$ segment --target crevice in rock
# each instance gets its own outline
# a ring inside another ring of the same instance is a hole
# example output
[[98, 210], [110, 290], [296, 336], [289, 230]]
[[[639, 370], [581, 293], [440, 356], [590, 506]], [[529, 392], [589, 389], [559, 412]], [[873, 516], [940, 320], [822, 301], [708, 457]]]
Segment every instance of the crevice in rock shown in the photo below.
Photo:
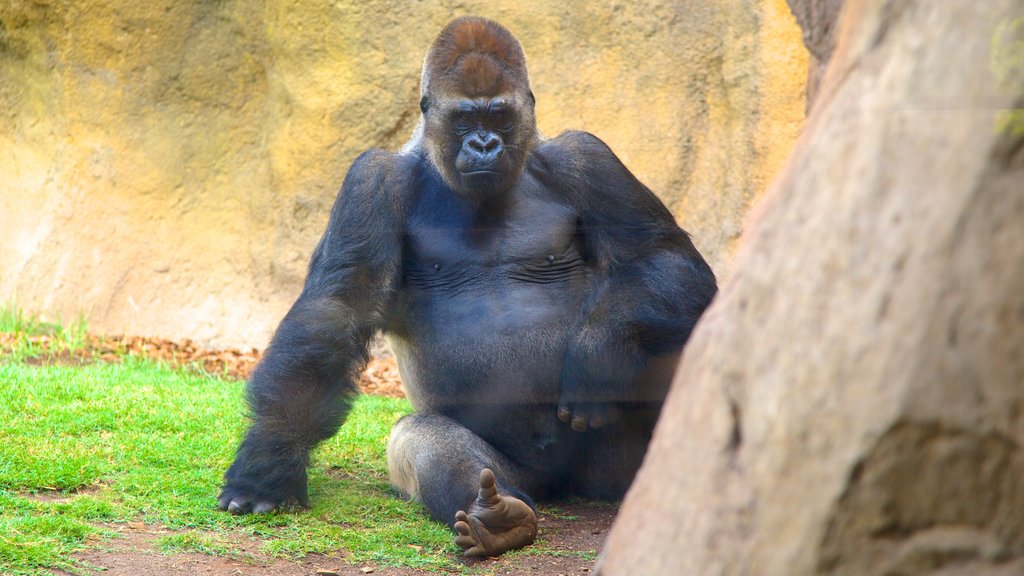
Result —
[[740, 407], [736, 401], [730, 398], [729, 401], [729, 407], [732, 424], [730, 436], [727, 448], [730, 452], [734, 453], [738, 452], [741, 447], [743, 441], [742, 426], [742, 412]]

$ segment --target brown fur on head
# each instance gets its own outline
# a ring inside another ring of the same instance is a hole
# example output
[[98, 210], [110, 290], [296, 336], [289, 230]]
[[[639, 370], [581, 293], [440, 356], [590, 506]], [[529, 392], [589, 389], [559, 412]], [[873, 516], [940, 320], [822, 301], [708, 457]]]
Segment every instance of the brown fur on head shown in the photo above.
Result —
[[461, 17], [451, 22], [441, 31], [431, 47], [424, 62], [421, 90], [423, 94], [454, 91], [470, 97], [495, 94], [520, 89], [529, 92], [529, 84], [524, 53], [518, 40], [505, 28], [496, 22], [478, 17]]

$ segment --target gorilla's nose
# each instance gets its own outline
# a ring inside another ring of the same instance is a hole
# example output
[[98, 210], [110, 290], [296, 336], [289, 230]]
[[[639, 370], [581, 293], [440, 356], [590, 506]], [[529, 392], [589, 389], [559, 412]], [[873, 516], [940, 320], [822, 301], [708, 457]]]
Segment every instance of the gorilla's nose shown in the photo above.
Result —
[[478, 154], [489, 154], [494, 152], [502, 146], [502, 139], [496, 134], [489, 133], [481, 135], [479, 134], [474, 134], [470, 137], [468, 142], [469, 148]]
[[455, 168], [464, 174], [475, 174], [479, 176], [490, 175], [500, 170], [499, 162], [504, 150], [503, 142], [500, 136], [492, 132], [478, 131], [465, 137], [460, 151], [456, 159]]

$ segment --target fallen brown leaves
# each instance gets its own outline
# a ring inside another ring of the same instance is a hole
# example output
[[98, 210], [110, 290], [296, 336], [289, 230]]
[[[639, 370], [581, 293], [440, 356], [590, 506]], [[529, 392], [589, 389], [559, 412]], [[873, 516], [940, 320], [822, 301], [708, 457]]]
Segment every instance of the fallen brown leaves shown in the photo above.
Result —
[[[19, 347], [30, 347], [33, 352], [24, 362], [32, 364], [80, 365], [95, 362], [120, 362], [124, 356], [146, 357], [175, 366], [199, 370], [231, 379], [242, 380], [249, 378], [260, 357], [260, 351], [254, 348], [246, 350], [205, 348], [188, 339], [176, 341], [151, 337], [86, 335], [84, 346], [70, 350], [64, 342], [47, 335], [31, 335], [0, 333], [0, 356], [11, 355]], [[364, 393], [395, 397], [405, 397], [394, 356], [373, 357], [360, 377], [359, 386]]]

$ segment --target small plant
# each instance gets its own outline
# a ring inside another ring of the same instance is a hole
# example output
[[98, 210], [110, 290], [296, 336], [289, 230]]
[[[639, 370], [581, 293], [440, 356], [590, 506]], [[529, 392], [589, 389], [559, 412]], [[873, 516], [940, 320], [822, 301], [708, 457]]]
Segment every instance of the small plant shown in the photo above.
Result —
[[83, 312], [70, 325], [65, 325], [58, 315], [57, 322], [48, 322], [40, 319], [38, 315], [26, 312], [14, 302], [0, 306], [0, 357], [8, 356], [15, 361], [52, 357], [63, 355], [68, 356], [82, 355], [88, 345], [88, 325], [87, 318]]
[[15, 303], [11, 303], [0, 306], [0, 333], [37, 335], [42, 333], [43, 329], [43, 323], [39, 321], [38, 317], [26, 313]]

